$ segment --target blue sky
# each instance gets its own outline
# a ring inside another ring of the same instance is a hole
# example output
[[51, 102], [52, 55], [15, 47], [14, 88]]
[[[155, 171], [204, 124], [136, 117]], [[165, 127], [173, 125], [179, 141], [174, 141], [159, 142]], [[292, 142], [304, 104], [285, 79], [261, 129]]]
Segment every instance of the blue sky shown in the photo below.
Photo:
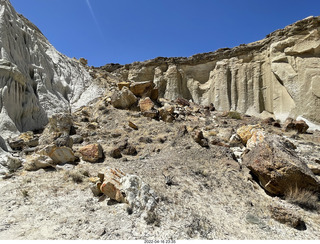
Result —
[[311, 15], [316, 16], [320, 15], [320, 0], [315, 0], [10, 0], [17, 12], [21, 13], [39, 27], [56, 49], [70, 57], [83, 57], [88, 59], [89, 65], [101, 66], [107, 63], [119, 63], [123, 64], [151, 59], [159, 56], [168, 57], [190, 56], [198, 53], [214, 51], [220, 48], [236, 46], [243, 43], [248, 43], [259, 40], [275, 30], [295, 22]]

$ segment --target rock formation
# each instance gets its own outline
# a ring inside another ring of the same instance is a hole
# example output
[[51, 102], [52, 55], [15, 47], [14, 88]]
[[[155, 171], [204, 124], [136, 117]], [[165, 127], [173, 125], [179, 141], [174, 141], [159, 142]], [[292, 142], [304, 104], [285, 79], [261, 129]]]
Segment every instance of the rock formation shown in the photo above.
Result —
[[[114, 64], [88, 69], [86, 59], [75, 60], [67, 58], [54, 49], [35, 26], [14, 11], [8, 0], [0, 0], [0, 220], [0, 239], [148, 239], [152, 240], [203, 239], [319, 239], [320, 147], [320, 131], [313, 131], [300, 117], [319, 123], [319, 108], [315, 105], [319, 101], [318, 56], [318, 29], [320, 18], [308, 18], [271, 34], [265, 40], [231, 49], [222, 49], [213, 53], [201, 54], [188, 58], [161, 58], [123, 66]], [[271, 116], [264, 120], [243, 113]], [[104, 88], [104, 95], [96, 99], [99, 89], [95, 84]], [[283, 123], [273, 117], [282, 119], [291, 116]]]
[[269, 34], [265, 39], [246, 45], [241, 45], [232, 49], [226, 48], [220, 49], [214, 52], [194, 55], [188, 58], [165, 58], [159, 57], [155, 59], [143, 62], [135, 62], [128, 65], [118, 66], [110, 70], [108, 64], [104, 68], [123, 81], [138, 82], [152, 80], [159, 90], [159, 96], [171, 100], [181, 97], [203, 105], [213, 104], [219, 110], [235, 110], [242, 113], [264, 116], [266, 114], [273, 114], [275, 118], [283, 121], [289, 116], [295, 118], [299, 116], [320, 124], [320, 75], [319, 66], [320, 42], [319, 35], [320, 17], [310, 17]]
[[67, 57], [58, 52], [43, 35], [39, 29], [23, 16], [16, 13], [8, 0], [1, 0], [0, 3], [0, 107], [0, 128], [1, 134], [4, 139], [15, 133], [43, 128], [48, 123], [48, 117], [58, 112], [65, 112], [71, 109], [85, 104], [97, 95], [89, 97], [87, 94], [98, 89], [92, 84], [90, 74], [79, 61]]

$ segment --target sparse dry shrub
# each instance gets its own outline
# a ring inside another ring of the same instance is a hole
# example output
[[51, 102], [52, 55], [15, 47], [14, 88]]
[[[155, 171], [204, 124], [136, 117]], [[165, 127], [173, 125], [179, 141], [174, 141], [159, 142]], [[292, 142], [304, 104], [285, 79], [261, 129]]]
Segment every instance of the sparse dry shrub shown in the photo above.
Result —
[[67, 177], [72, 179], [73, 182], [78, 183], [78, 184], [83, 182], [84, 175], [81, 173], [77, 171], [67, 171], [66, 174]]
[[242, 118], [240, 113], [235, 111], [229, 111], [227, 117], [231, 119], [241, 120]]
[[203, 216], [199, 216], [198, 214], [194, 214], [192, 217], [192, 219], [189, 225], [185, 226], [187, 227], [187, 235], [191, 238], [197, 238], [210, 239], [210, 233], [212, 233], [213, 229], [213, 227], [210, 222], [207, 218]]
[[152, 225], [152, 224], [158, 227], [160, 226], [160, 218], [157, 213], [153, 212], [149, 211], [151, 212], [147, 212], [147, 213], [144, 219], [145, 219], [145, 220], [148, 225]]
[[318, 210], [320, 209], [319, 199], [318, 194], [315, 193], [306, 189], [302, 189], [297, 187], [293, 187], [295, 188], [291, 188], [286, 192], [285, 197], [286, 200], [291, 203], [299, 206], [304, 209], [313, 211]]
[[20, 191], [22, 192], [21, 193], [24, 198], [25, 198], [29, 197], [29, 193], [28, 190], [24, 189]]

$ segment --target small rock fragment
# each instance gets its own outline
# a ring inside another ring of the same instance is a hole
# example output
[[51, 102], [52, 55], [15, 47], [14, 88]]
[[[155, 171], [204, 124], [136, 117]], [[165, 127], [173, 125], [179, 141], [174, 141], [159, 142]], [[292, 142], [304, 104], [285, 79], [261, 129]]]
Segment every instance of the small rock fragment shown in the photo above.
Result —
[[121, 150], [119, 148], [115, 148], [111, 150], [109, 154], [110, 156], [116, 159], [117, 159], [122, 157]]
[[130, 120], [128, 123], [129, 127], [130, 127], [135, 130], [138, 130], [138, 126], [132, 122]]
[[209, 144], [207, 138], [204, 138], [203, 133], [202, 131], [196, 131], [193, 137], [195, 142], [199, 144], [200, 146], [205, 147], [209, 147]]

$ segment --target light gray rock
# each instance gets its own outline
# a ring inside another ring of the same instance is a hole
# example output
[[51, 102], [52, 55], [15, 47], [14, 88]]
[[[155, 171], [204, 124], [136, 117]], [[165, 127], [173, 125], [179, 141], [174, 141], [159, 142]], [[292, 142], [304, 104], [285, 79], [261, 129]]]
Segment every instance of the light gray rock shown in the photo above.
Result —
[[0, 148], [4, 150], [5, 151], [9, 150], [7, 148], [7, 146], [5, 140], [0, 136]]
[[149, 212], [154, 210], [157, 204], [158, 198], [155, 192], [151, 189], [149, 185], [144, 182], [141, 178], [135, 175], [125, 174], [121, 170], [117, 169], [108, 168], [104, 174], [99, 174], [100, 179], [100, 183], [97, 185], [101, 192], [107, 196], [119, 202], [127, 203], [133, 209], [140, 211], [144, 211]]
[[68, 58], [56, 50], [43, 35], [39, 29], [23, 16], [16, 13], [8, 0], [2, 0], [0, 3], [0, 75], [0, 130], [4, 139], [14, 134], [25, 131], [39, 129], [46, 125], [49, 117], [56, 113], [68, 111], [74, 107], [78, 107], [102, 94], [97, 87], [92, 84], [92, 79], [84, 66], [77, 60]]
[[157, 197], [155, 193], [150, 187], [149, 185], [144, 182], [143, 182], [141, 178], [135, 175], [130, 175], [128, 174], [121, 178], [122, 191], [126, 194], [126, 199], [131, 207], [135, 208], [139, 210], [153, 211], [155, 209], [157, 202]]
[[124, 109], [130, 108], [133, 104], [137, 102], [137, 98], [136, 97], [127, 87], [123, 87], [121, 91], [115, 91], [111, 98], [111, 102], [112, 104], [115, 108]]
[[44, 155], [35, 154], [27, 158], [26, 162], [24, 166], [25, 169], [29, 171], [36, 171], [36, 170], [45, 168], [49, 167], [54, 166], [53, 160], [49, 157]]
[[2, 175], [8, 173], [14, 172], [22, 165], [22, 161], [20, 158], [12, 156], [10, 153], [6, 152], [1, 148], [0, 149], [0, 175]]

